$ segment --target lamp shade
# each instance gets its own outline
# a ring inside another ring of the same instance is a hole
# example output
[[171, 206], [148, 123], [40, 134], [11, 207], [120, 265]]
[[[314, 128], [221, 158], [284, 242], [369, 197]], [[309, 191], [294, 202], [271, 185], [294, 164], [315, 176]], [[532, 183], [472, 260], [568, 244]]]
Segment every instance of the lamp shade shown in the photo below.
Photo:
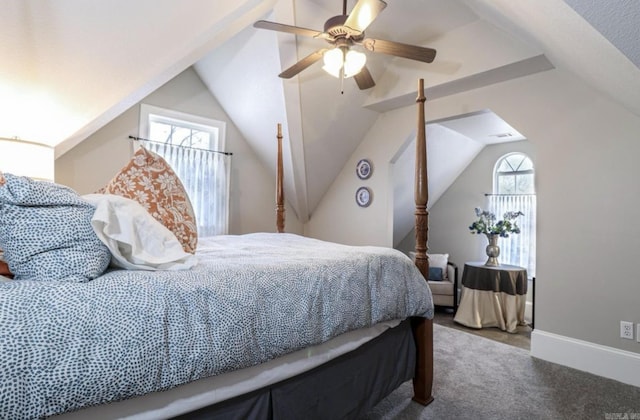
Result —
[[353, 76], [359, 73], [362, 69], [366, 63], [366, 54], [352, 50], [350, 50], [346, 55], [346, 59], [344, 65], [345, 78]]
[[347, 50], [347, 47], [336, 47], [336, 48], [326, 51], [323, 56], [324, 65], [323, 68], [326, 72], [337, 78], [341, 77], [341, 69], [345, 70], [344, 71], [343, 77], [346, 78], [352, 77], [360, 72], [366, 63], [366, 54], [352, 50]]
[[14, 175], [25, 176], [35, 179], [53, 181], [54, 179], [54, 149], [47, 145], [16, 139], [0, 138], [0, 171]]
[[328, 73], [337, 78], [341, 77], [340, 76], [340, 71], [343, 65], [344, 56], [343, 51], [339, 48], [334, 48], [324, 53], [323, 58], [324, 64], [323, 69]]

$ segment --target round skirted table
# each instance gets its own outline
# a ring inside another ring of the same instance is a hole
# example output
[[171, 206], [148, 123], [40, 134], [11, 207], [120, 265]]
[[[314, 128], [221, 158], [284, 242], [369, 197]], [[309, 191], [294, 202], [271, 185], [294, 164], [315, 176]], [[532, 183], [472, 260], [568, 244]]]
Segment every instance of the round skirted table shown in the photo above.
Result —
[[515, 332], [518, 325], [526, 325], [524, 318], [527, 289], [527, 272], [525, 268], [511, 265], [487, 266], [482, 262], [467, 262], [464, 267], [462, 278], [462, 293], [460, 303], [454, 319], [458, 323], [472, 328], [497, 327], [508, 332]]

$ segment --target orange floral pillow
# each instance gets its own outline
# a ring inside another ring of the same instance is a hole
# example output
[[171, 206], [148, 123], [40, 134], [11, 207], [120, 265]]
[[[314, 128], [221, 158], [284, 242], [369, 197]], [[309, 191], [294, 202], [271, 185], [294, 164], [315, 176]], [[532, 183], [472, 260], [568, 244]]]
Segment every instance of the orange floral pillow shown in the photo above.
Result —
[[182, 245], [185, 252], [195, 253], [198, 238], [196, 220], [192, 206], [183, 185], [176, 174], [162, 157], [142, 147], [134, 155], [130, 162], [124, 167], [118, 173], [99, 193], [119, 195], [136, 201], [146, 208], [153, 217], [174, 233]]

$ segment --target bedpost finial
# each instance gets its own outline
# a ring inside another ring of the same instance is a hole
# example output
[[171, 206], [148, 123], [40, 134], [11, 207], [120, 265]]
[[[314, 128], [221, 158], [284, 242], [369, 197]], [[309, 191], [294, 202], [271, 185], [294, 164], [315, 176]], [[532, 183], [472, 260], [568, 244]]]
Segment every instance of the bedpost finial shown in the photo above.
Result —
[[421, 78], [420, 80], [419, 78], [418, 95], [416, 99], [416, 102], [425, 102], [426, 100], [426, 98], [424, 94], [424, 79]]

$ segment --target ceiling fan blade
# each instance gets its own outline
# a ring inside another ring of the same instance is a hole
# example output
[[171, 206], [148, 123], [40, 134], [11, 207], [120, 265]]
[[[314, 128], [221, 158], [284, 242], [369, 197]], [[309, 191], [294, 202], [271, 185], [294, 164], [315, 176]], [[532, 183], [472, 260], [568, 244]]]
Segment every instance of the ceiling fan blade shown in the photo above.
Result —
[[411, 45], [390, 41], [367, 38], [362, 41], [362, 45], [368, 50], [373, 52], [396, 56], [424, 62], [430, 63], [435, 59], [436, 53], [435, 49]]
[[272, 22], [263, 20], [260, 20], [255, 22], [253, 26], [257, 28], [264, 29], [272, 30], [282, 32], [311, 37], [321, 37], [324, 33], [314, 30], [300, 27]]
[[378, 15], [387, 5], [383, 0], [359, 0], [350, 13], [344, 25], [356, 31], [363, 32], [375, 19]]
[[360, 90], [365, 90], [374, 87], [375, 83], [367, 67], [365, 65], [358, 74], [353, 76]]
[[279, 74], [279, 77], [287, 79], [291, 78], [299, 73], [316, 62], [322, 58], [324, 53], [324, 52], [328, 50], [323, 48], [314, 52], [310, 54]]

